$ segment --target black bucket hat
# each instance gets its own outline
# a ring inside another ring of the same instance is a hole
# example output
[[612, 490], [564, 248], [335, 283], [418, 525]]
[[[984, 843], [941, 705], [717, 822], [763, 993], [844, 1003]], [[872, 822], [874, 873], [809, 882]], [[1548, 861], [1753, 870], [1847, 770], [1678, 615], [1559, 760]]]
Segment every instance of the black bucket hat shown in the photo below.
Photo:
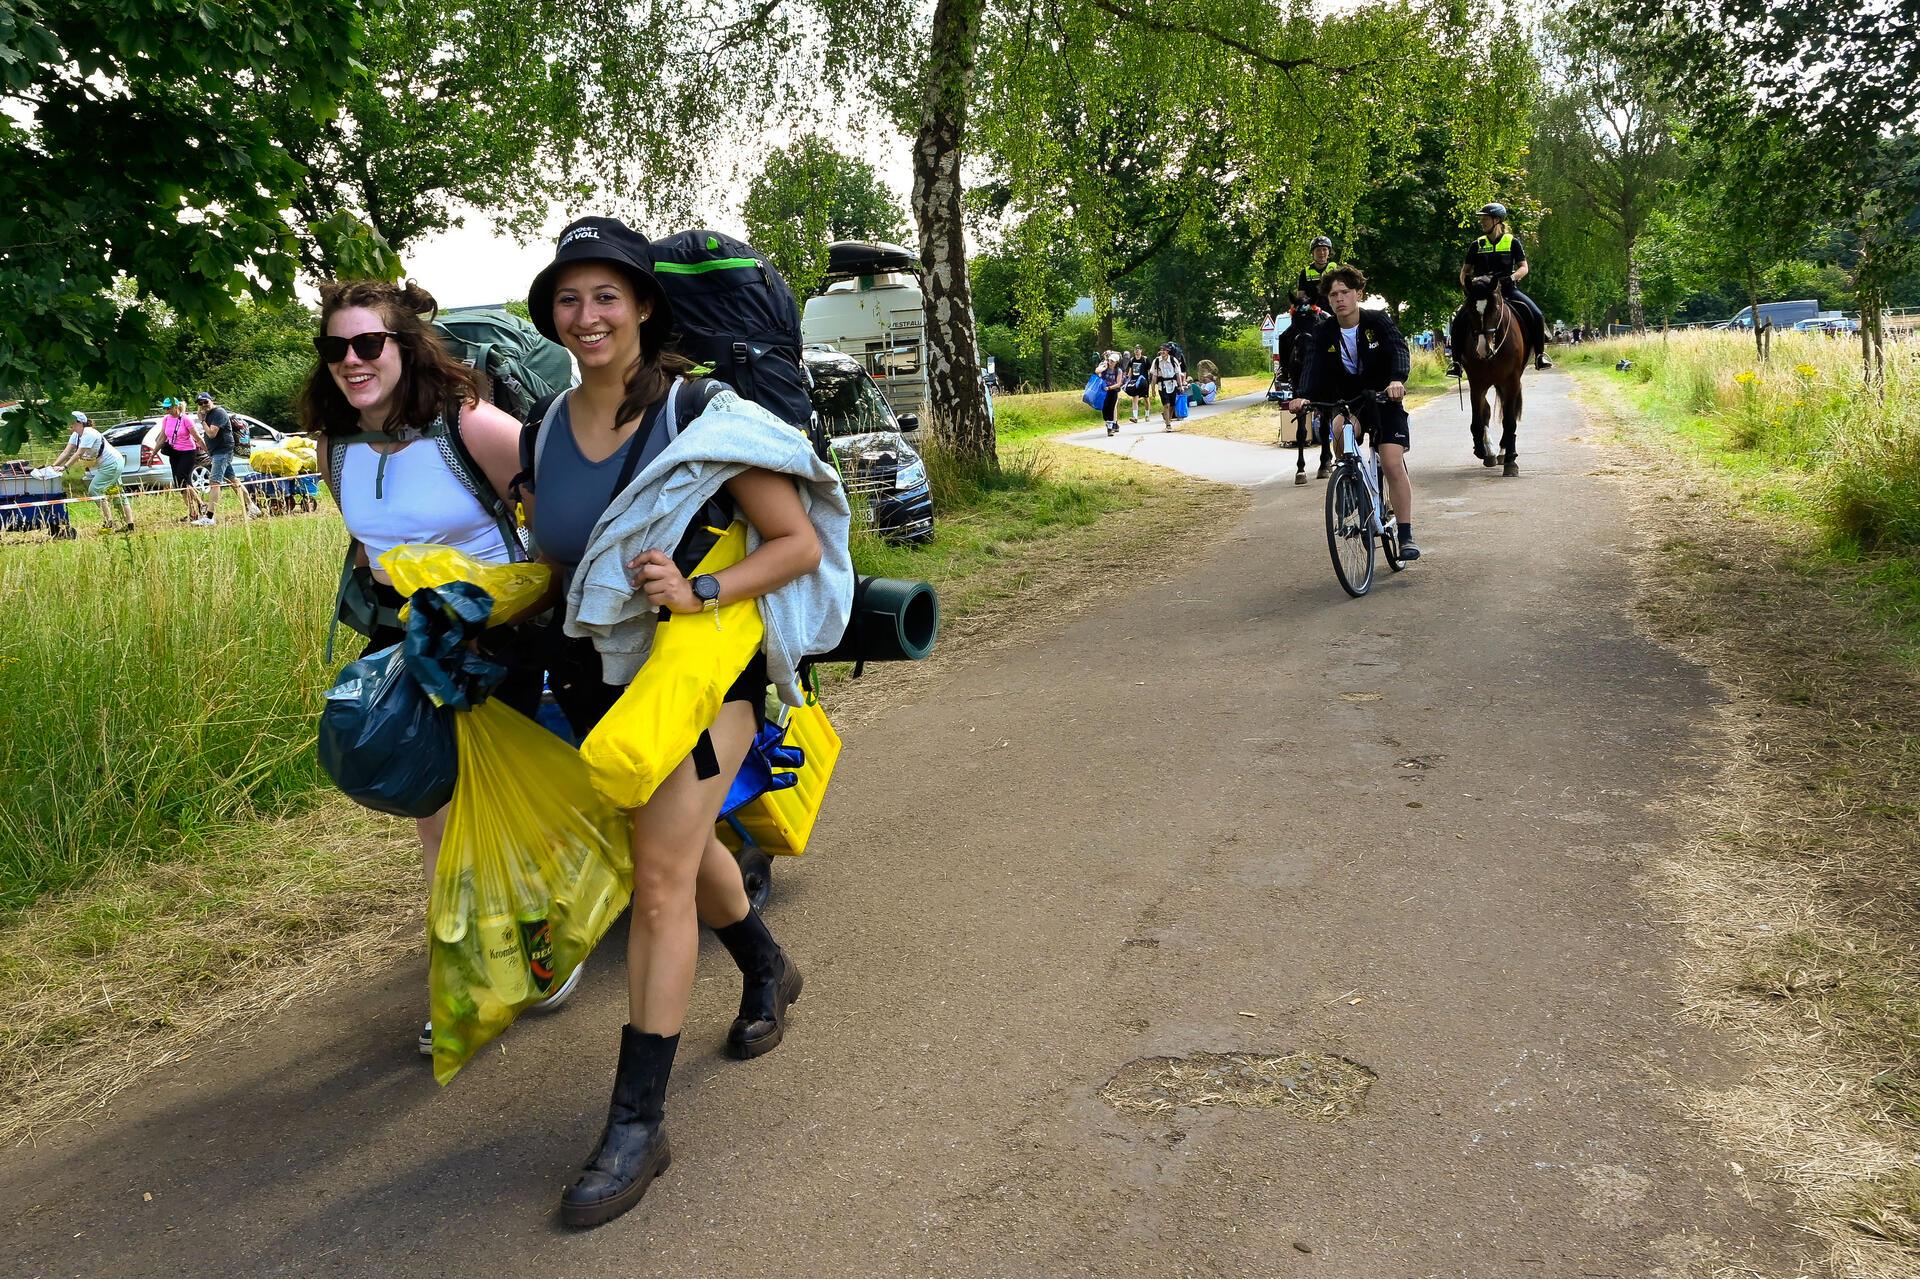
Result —
[[610, 263], [641, 285], [653, 302], [650, 314], [640, 327], [644, 350], [650, 353], [662, 350], [674, 331], [671, 304], [652, 272], [652, 255], [649, 240], [616, 218], [584, 217], [569, 224], [559, 236], [553, 261], [536, 276], [529, 289], [528, 305], [533, 325], [549, 340], [560, 342], [552, 317], [555, 282], [563, 268], [576, 262], [599, 261]]

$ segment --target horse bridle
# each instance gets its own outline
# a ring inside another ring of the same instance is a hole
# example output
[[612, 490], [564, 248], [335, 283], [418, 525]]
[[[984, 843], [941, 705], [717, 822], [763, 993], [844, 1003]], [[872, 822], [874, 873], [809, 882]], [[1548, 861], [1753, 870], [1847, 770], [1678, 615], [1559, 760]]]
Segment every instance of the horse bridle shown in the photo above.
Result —
[[1488, 296], [1475, 303], [1482, 321], [1479, 335], [1482, 343], [1486, 348], [1481, 358], [1490, 359], [1498, 354], [1504, 343], [1504, 326], [1502, 319], [1506, 306], [1497, 284], [1492, 277], [1488, 277]]

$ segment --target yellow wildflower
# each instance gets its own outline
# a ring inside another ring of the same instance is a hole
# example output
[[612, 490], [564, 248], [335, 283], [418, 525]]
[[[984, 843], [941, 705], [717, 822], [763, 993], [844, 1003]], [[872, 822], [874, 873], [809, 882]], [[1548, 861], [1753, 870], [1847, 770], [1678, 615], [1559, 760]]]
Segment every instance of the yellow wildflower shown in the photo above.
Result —
[[1808, 363], [1803, 362], [1796, 365], [1794, 370], [1796, 374], [1804, 378], [1811, 378], [1815, 376], [1817, 372], [1816, 368]]
[[1745, 370], [1736, 374], [1734, 380], [1738, 383], [1744, 385], [1749, 385], [1755, 382], [1757, 377], [1756, 373], [1750, 370]]

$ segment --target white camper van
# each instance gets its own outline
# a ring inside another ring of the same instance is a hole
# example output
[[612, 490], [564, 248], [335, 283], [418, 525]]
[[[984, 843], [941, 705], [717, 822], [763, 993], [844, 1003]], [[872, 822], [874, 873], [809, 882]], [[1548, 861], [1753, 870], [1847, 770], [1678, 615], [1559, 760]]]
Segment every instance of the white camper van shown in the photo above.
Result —
[[801, 331], [806, 344], [829, 346], [857, 360], [881, 388], [895, 414], [929, 420], [925, 363], [923, 302], [917, 257], [910, 250], [894, 244], [847, 241], [831, 243], [823, 294], [805, 300]]

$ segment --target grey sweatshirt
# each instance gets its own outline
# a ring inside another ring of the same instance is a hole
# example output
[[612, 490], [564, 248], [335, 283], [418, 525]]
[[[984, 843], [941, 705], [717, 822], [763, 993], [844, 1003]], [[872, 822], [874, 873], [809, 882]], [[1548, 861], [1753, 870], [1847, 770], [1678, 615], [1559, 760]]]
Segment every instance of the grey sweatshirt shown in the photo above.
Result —
[[[823, 551], [818, 569], [757, 600], [766, 631], [765, 650], [769, 675], [785, 704], [804, 705], [796, 668], [805, 655], [827, 651], [842, 637], [850, 616], [855, 581], [848, 548], [850, 509], [837, 472], [816, 456], [806, 435], [728, 389], [714, 396], [702, 413], [616, 495], [595, 527], [568, 588], [565, 634], [591, 638], [601, 657], [604, 679], [611, 684], [630, 684], [650, 653], [657, 613], [628, 578], [626, 563], [651, 548], [671, 554], [691, 521], [729, 479], [755, 467], [793, 476]], [[760, 534], [748, 524], [748, 553], [760, 545]]]

